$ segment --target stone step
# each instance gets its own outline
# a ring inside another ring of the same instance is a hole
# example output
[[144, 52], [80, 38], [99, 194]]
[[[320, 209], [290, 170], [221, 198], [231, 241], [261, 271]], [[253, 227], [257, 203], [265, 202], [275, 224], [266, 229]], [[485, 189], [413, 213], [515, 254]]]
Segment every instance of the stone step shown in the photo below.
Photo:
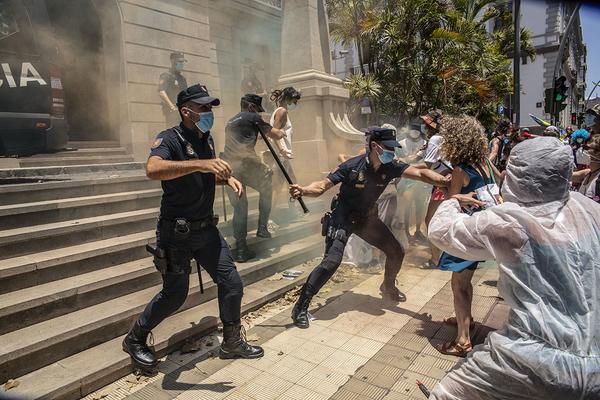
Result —
[[159, 212], [159, 208], [150, 208], [125, 212], [46, 224], [4, 230], [0, 231], [0, 259], [4, 259], [79, 244], [91, 242], [153, 229]]
[[44, 158], [80, 157], [96, 156], [115, 155], [128, 155], [126, 149], [122, 147], [93, 147], [87, 148], [69, 148], [68, 150], [51, 153], [46, 153], [38, 154], [26, 157], [19, 158], [19, 160], [26, 160]]
[[[0, 342], [4, 344], [0, 350], [0, 382], [29, 373], [126, 333], [132, 323], [148, 302], [160, 289], [161, 284], [137, 292], [67, 314], [33, 325], [0, 336]], [[317, 256], [323, 251], [321, 237], [314, 236], [283, 245], [277, 255], [262, 254], [266, 259], [238, 265], [238, 269], [246, 285], [250, 285], [275, 273]], [[200, 294], [198, 281], [192, 277], [189, 295], [181, 311], [192, 308], [215, 298], [216, 290], [215, 284], [208, 280], [208, 275], [203, 271], [205, 282], [205, 294]], [[96, 362], [90, 358], [89, 363]]]
[[84, 149], [85, 148], [106, 148], [119, 147], [120, 143], [117, 141], [112, 141], [109, 140], [105, 141], [70, 141], [67, 143], [67, 147], [70, 148]]
[[124, 163], [133, 162], [133, 156], [129, 155], [78, 155], [74, 156], [60, 156], [53, 157], [25, 158], [19, 159], [20, 166], [25, 168], [30, 167], [64, 166], [75, 165], [81, 166], [82, 165], [114, 163]]
[[[29, 254], [6, 256], [3, 260], [0, 252], [0, 294], [50, 282], [60, 279], [135, 260], [146, 256], [145, 245], [155, 240], [155, 227], [157, 212], [145, 213], [145, 217], [152, 223], [149, 228], [112, 237], [83, 242], [80, 233], [81, 224], [71, 224], [70, 234], [57, 237], [52, 236], [52, 230], [46, 230], [47, 235], [41, 239], [30, 238], [29, 242], [21, 242], [29, 245], [29, 249], [35, 249]], [[248, 217], [249, 239], [254, 238], [253, 231], [256, 227], [258, 211], [250, 211]], [[313, 211], [313, 215], [320, 216], [319, 210], [323, 208], [324, 202], [319, 199], [311, 199], [308, 203]], [[222, 217], [219, 228], [224, 236], [230, 236], [232, 231], [231, 218], [226, 223]], [[29, 232], [36, 232], [49, 226], [56, 226], [61, 224], [38, 225], [37, 230], [30, 228]], [[290, 211], [283, 209], [273, 209], [273, 215], [282, 214]], [[13, 248], [21, 245], [18, 243], [4, 246], [10, 251], [15, 252]], [[120, 219], [111, 215], [113, 223], [119, 223]], [[58, 243], [66, 237], [71, 244]], [[45, 243], [54, 247], [44, 249], [40, 246]], [[249, 195], [252, 204], [258, 201], [251, 198], [258, 196]], [[227, 209], [231, 214], [231, 206]], [[9, 235], [4, 236], [8, 239]], [[214, 208], [219, 211], [218, 207]]]
[[[86, 217], [64, 220], [60, 220], [60, 212], [53, 214], [49, 212], [49, 217], [59, 221], [21, 227], [19, 219], [11, 221], [12, 226], [0, 231], [0, 260], [4, 259], [62, 247], [124, 235], [155, 228], [159, 210], [158, 197], [148, 199], [148, 203], [155, 203], [156, 208], [149, 208], [139, 209], [133, 206], [143, 204], [136, 200], [128, 205], [129, 211]], [[248, 193], [249, 209], [256, 209], [259, 196], [255, 193]], [[214, 212], [224, 220], [224, 213], [221, 201], [216, 201], [214, 207]], [[258, 211], [249, 211], [249, 224], [253, 223]], [[226, 199], [226, 206], [229, 218], [232, 216], [233, 209]], [[256, 225], [249, 225], [249, 230], [256, 229]], [[86, 213], [85, 207], [79, 211]], [[224, 229], [231, 228], [225, 225]]]
[[78, 275], [145, 257], [148, 253], [144, 250], [145, 244], [155, 241], [155, 230], [147, 230], [118, 237], [49, 250], [37, 252], [27, 255], [0, 260], [0, 293], [5, 293], [43, 284], [64, 278]]
[[[29, 399], [60, 400], [70, 400], [79, 399], [130, 373], [132, 369], [129, 356], [120, 349], [123, 335], [110, 340], [20, 377], [13, 375], [21, 384], [11, 391], [14, 395]], [[200, 305], [170, 316], [153, 331], [154, 341], [154, 348], [160, 358], [181, 347], [190, 336], [206, 334], [216, 329], [218, 322], [218, 307], [216, 298]], [[273, 301], [295, 287], [304, 283], [310, 270], [307, 265], [295, 265], [294, 269], [300, 270], [304, 273], [297, 279], [272, 281], [265, 279], [246, 285], [242, 305], [242, 313], [245, 314]]]
[[151, 189], [127, 192], [114, 193], [91, 196], [50, 200], [22, 204], [0, 205], [0, 226], [4, 229], [15, 229], [23, 226], [25, 220], [29, 226], [36, 226], [64, 221], [81, 219], [111, 214], [158, 207], [162, 194], [162, 188]]
[[0, 169], [0, 178], [4, 179], [9, 178], [40, 177], [49, 177], [79, 174], [88, 174], [100, 172], [104, 173], [108, 172], [125, 171], [143, 171], [145, 167], [145, 162], [108, 162], [108, 160], [104, 160], [104, 163], [85, 163], [84, 159], [84, 163], [79, 165], [63, 165], [43, 166], [36, 166], [17, 168], [8, 168]]
[[[160, 283], [160, 276], [153, 265], [151, 256], [129, 262], [23, 289], [0, 294], [0, 334], [15, 330], [86, 307], [120, 296], [155, 285]], [[305, 220], [299, 221], [279, 230], [272, 239], [264, 239], [253, 237], [248, 240], [248, 245], [257, 252], [262, 252], [279, 247], [297, 238], [311, 235], [318, 231], [319, 216], [311, 216]]]
[[124, 192], [160, 188], [160, 182], [148, 179], [142, 169], [135, 171], [127, 171], [127, 175], [116, 171], [103, 176], [99, 174], [79, 175], [67, 180], [36, 183], [31, 183], [0, 185], [0, 205], [23, 205], [30, 203], [79, 197], [94, 196]]

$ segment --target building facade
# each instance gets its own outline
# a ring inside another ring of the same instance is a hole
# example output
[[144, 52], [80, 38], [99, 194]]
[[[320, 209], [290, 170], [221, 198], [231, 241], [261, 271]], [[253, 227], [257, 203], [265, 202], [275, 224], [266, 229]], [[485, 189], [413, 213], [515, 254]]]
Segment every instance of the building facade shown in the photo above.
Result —
[[[564, 36], [567, 24], [575, 8], [575, 2], [558, 1], [526, 0], [521, 2], [521, 24], [532, 32], [532, 37], [537, 55], [535, 61], [523, 60], [520, 68], [521, 78], [521, 95], [520, 99], [521, 125], [535, 127], [539, 126], [529, 117], [529, 113], [550, 121], [551, 115], [544, 111], [544, 89], [553, 87], [554, 75], [561, 40]], [[563, 56], [557, 68], [557, 77], [565, 76], [567, 85], [569, 89], [566, 108], [560, 113], [560, 120], [558, 124], [564, 127], [571, 125], [571, 113], [576, 113], [584, 111], [584, 98], [586, 83], [586, 50], [579, 15], [576, 15], [574, 24], [566, 38], [567, 42]]]

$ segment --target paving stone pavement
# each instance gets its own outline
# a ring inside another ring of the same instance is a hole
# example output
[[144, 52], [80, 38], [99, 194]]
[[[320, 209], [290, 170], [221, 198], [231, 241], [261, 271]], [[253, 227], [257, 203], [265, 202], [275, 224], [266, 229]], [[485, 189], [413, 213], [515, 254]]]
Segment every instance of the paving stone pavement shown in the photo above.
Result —
[[[421, 257], [413, 255], [412, 262], [404, 266], [398, 278], [400, 288], [407, 294], [407, 302], [396, 304], [382, 301], [378, 289], [383, 275], [364, 273], [333, 287], [330, 292], [321, 297], [322, 306], [312, 311], [316, 318], [309, 329], [301, 330], [291, 324], [289, 307], [250, 329], [248, 335], [265, 348], [265, 356], [258, 360], [221, 360], [196, 353], [171, 355], [161, 365], [161, 375], [147, 380], [130, 395], [116, 389], [100, 398], [96, 392], [87, 398], [144, 400], [148, 399], [209, 400], [272, 400], [390, 400], [425, 399], [414, 382], [419, 379], [430, 389], [458, 362], [458, 358], [440, 354], [434, 347], [455, 337], [456, 329], [442, 323], [443, 319], [454, 314], [449, 272], [418, 269]], [[474, 274], [473, 316], [478, 322], [472, 336], [475, 343], [481, 343], [489, 331], [501, 326], [509, 309], [497, 296], [497, 269], [493, 263], [487, 263]]]

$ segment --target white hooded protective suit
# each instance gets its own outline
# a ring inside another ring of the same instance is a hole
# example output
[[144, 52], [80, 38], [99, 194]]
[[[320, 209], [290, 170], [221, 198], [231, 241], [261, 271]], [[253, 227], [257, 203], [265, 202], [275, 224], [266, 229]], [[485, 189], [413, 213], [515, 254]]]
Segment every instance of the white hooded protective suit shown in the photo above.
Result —
[[483, 345], [477, 346], [473, 352], [453, 370], [447, 374], [432, 392], [430, 399], [454, 399], [467, 400], [490, 399], [536, 399], [553, 400], [600, 399], [600, 205], [578, 193], [568, 191], [573, 161], [571, 149], [555, 138], [543, 137], [524, 141], [512, 150], [507, 168], [507, 176], [501, 192], [506, 203], [468, 216], [462, 213], [456, 199], [443, 202], [429, 225], [429, 238], [436, 246], [452, 255], [471, 260], [497, 260], [500, 272], [498, 291], [511, 307], [508, 319], [502, 328], [490, 334]]

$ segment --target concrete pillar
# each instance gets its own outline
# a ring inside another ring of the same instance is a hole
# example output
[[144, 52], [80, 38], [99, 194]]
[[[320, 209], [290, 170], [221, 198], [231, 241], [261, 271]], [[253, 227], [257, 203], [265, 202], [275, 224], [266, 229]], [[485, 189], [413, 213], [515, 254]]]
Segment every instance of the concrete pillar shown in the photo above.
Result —
[[292, 86], [301, 91], [302, 97], [299, 108], [289, 113], [294, 125], [293, 143], [295, 158], [293, 163], [297, 177], [302, 184], [312, 180], [319, 179], [337, 164], [337, 153], [348, 150], [348, 140], [356, 142], [361, 137], [355, 133], [343, 137], [346, 133], [331, 128], [331, 116], [335, 115], [334, 110], [340, 110], [349, 97], [348, 92], [343, 86], [342, 81], [329, 73], [331, 65], [327, 17], [324, 0], [285, 0], [283, 12], [282, 45], [282, 75], [279, 79], [279, 87]]

